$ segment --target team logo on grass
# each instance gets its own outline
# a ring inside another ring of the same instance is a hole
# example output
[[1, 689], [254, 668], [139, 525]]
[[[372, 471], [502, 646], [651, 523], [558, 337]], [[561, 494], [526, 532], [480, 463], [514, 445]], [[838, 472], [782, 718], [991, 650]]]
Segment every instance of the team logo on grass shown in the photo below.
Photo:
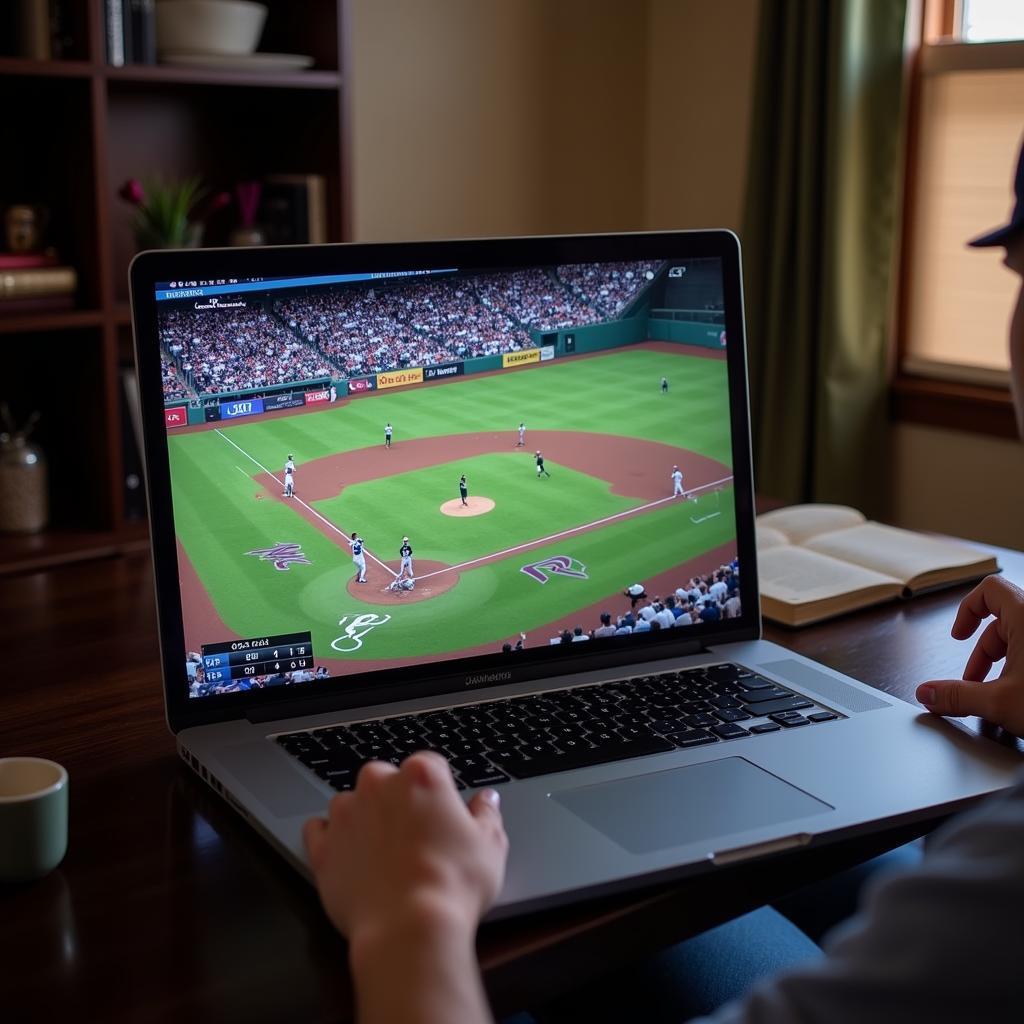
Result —
[[542, 584], [546, 583], [550, 575], [565, 576], [580, 579], [587, 579], [588, 577], [585, 565], [569, 556], [559, 555], [522, 566], [519, 571]]
[[331, 646], [334, 650], [344, 653], [350, 653], [362, 648], [363, 638], [374, 628], [388, 622], [391, 618], [391, 614], [379, 615], [372, 613], [364, 613], [352, 616], [344, 615], [339, 619], [338, 625], [343, 627], [345, 635], [337, 638], [331, 642]]
[[268, 548], [249, 550], [246, 554], [263, 560], [272, 562], [277, 571], [288, 571], [291, 564], [313, 564], [310, 560], [304, 555], [299, 544], [293, 543], [280, 543]]

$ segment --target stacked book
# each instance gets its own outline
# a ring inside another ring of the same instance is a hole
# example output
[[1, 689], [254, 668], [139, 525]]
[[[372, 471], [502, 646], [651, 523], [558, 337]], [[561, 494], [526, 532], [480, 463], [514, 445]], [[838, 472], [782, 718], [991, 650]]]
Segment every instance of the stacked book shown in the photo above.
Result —
[[0, 314], [66, 309], [72, 307], [77, 286], [77, 274], [73, 267], [59, 265], [53, 253], [0, 253]]
[[154, 0], [105, 0], [104, 15], [108, 62], [115, 67], [127, 64], [155, 64], [157, 60]]

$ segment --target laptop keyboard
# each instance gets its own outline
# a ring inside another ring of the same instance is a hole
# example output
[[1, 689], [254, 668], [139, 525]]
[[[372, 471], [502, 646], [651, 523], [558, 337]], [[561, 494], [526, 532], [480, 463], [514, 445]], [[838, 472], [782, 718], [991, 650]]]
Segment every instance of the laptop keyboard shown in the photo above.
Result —
[[437, 710], [279, 735], [274, 738], [283, 749], [339, 791], [352, 789], [361, 766], [372, 759], [397, 764], [417, 750], [434, 750], [449, 761], [459, 789], [482, 787], [673, 750], [713, 744], [747, 736], [790, 730], [842, 717], [741, 666], [727, 663]]

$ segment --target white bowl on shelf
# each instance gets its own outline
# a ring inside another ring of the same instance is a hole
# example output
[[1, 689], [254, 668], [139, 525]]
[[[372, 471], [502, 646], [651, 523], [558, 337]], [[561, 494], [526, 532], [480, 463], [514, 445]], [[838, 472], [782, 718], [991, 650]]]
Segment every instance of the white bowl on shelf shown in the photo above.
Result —
[[252, 54], [257, 48], [267, 14], [266, 5], [243, 0], [159, 0], [156, 4], [156, 36], [158, 53], [167, 52], [243, 56]]

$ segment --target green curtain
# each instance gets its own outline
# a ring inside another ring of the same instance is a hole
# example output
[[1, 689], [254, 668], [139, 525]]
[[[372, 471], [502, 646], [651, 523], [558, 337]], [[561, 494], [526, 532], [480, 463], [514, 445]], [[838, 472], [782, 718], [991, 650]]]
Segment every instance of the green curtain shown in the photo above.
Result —
[[888, 396], [891, 315], [901, 211], [904, 100], [903, 65], [906, 0], [763, 0], [754, 98], [743, 243], [755, 475], [758, 493], [788, 501], [835, 501], [858, 506], [871, 515], [885, 515], [887, 502]]

